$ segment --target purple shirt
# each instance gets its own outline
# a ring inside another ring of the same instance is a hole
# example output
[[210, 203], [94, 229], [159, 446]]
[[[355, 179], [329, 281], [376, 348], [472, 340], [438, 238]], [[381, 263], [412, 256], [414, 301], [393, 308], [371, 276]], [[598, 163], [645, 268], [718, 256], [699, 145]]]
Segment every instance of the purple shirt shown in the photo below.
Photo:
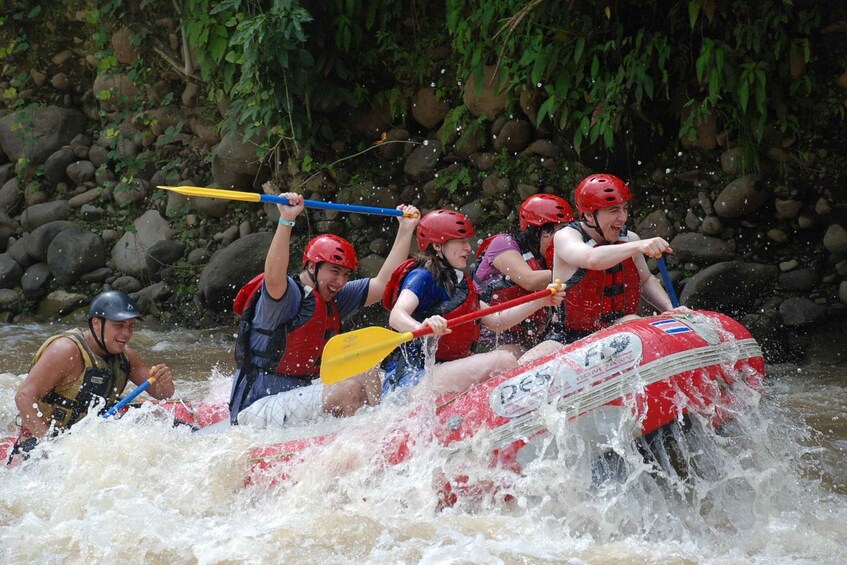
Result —
[[483, 285], [501, 274], [499, 270], [492, 264], [493, 260], [501, 254], [512, 249], [520, 254], [520, 248], [517, 242], [511, 234], [507, 233], [503, 233], [494, 237], [486, 250], [477, 270], [475, 274], [475, 279], [477, 290]]

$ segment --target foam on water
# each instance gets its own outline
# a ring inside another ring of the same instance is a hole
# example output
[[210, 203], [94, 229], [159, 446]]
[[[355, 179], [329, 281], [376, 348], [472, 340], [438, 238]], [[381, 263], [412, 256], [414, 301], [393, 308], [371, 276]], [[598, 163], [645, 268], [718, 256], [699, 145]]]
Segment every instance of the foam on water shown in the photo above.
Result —
[[[647, 461], [630, 435], [637, 422], [620, 410], [603, 420], [604, 434], [585, 436], [580, 424], [545, 406], [540, 413], [551, 432], [538, 445], [546, 456], [529, 463], [522, 477], [488, 466], [493, 440], [483, 434], [462, 445], [443, 447], [432, 440], [436, 420], [428, 398], [417, 405], [385, 405], [346, 421], [326, 420], [316, 432], [339, 434], [329, 445], [311, 450], [304, 461], [287, 469], [288, 477], [274, 485], [243, 486], [251, 448], [294, 438], [305, 430], [272, 431], [235, 427], [223, 433], [201, 436], [172, 425], [171, 417], [148, 404], [117, 420], [85, 419], [72, 433], [37, 448], [32, 458], [20, 467], [0, 472], [0, 560], [4, 563], [218, 563], [222, 562], [503, 563], [551, 561], [573, 563], [841, 563], [847, 561], [847, 497], [822, 479], [821, 451], [834, 449], [815, 441], [816, 433], [800, 418], [792, 391], [799, 390], [803, 409], [812, 410], [815, 402], [841, 405], [845, 397], [836, 383], [827, 393], [785, 378], [767, 380], [764, 395], [741, 386], [733, 421], [718, 434], [701, 418], [695, 418], [684, 433], [679, 425], [670, 433], [679, 449], [660, 449]], [[230, 371], [219, 366], [190, 383], [177, 383], [194, 400], [222, 400], [228, 398]], [[392, 466], [386, 436], [404, 428], [409, 430], [411, 456]], [[20, 375], [0, 372], [0, 414], [14, 413], [13, 397]], [[454, 488], [459, 497], [453, 506], [444, 507], [441, 493], [446, 478], [466, 477], [468, 489]], [[669, 460], [686, 460], [687, 476], [677, 474]], [[187, 348], [196, 347], [175, 334], [165, 337]], [[606, 449], [615, 453], [598, 466], [598, 454]]]

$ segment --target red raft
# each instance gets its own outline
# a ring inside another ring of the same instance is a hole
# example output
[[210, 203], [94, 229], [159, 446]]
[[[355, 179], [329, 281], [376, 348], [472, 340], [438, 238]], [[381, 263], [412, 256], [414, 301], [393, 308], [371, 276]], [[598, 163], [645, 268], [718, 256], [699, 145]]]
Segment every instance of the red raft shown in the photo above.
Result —
[[[571, 422], [581, 423], [580, 433], [603, 435], [597, 424], [633, 419], [633, 438], [647, 435], [691, 413], [706, 414], [716, 427], [722, 424], [734, 406], [732, 388], [738, 381], [757, 391], [762, 385], [765, 367], [760, 347], [745, 327], [729, 317], [716, 312], [687, 310], [667, 315], [637, 319], [608, 328], [569, 345], [554, 354], [490, 380], [462, 394], [438, 403], [434, 436], [440, 444], [460, 450], [464, 441], [483, 433], [492, 447], [490, 464], [518, 473], [542, 451], [548, 431], [538, 408], [551, 405]], [[253, 449], [246, 484], [271, 484], [291, 476], [289, 471], [308, 456], [310, 450], [331, 442], [336, 434], [311, 436]], [[400, 463], [410, 455], [411, 432], [389, 430], [379, 450], [389, 465]]]

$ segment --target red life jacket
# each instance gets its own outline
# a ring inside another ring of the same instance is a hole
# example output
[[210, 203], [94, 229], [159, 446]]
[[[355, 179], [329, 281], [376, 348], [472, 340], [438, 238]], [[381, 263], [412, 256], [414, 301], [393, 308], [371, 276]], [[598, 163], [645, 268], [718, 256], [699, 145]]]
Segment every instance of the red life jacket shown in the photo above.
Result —
[[[480, 247], [478, 253], [479, 258], [472, 269], [475, 281], [479, 287], [479, 298], [490, 305], [494, 305], [527, 295], [533, 292], [526, 290], [502, 273], [482, 284], [475, 276], [479, 265], [484, 258], [484, 253], [487, 249], [493, 237], [488, 237]], [[551, 311], [547, 308], [541, 308], [521, 322], [507, 329], [504, 333], [520, 333], [524, 335], [530, 334], [538, 336], [542, 335], [548, 323]], [[546, 268], [530, 250], [520, 245], [520, 240], [516, 240], [519, 244], [519, 251], [523, 259], [533, 271], [543, 270]]]
[[[469, 276], [464, 276], [461, 281], [456, 285], [453, 296], [445, 302], [425, 312], [416, 311], [412, 316], [418, 321], [422, 321], [428, 317], [435, 315], [440, 315], [449, 320], [465, 314], [479, 310], [479, 300], [475, 287], [469, 280]], [[451, 333], [440, 336], [436, 353], [436, 361], [447, 361], [464, 358], [471, 355], [473, 346], [479, 338], [480, 332], [479, 319], [456, 328]], [[386, 286], [383, 296], [383, 306], [390, 311], [396, 302], [403, 281], [409, 272], [420, 266], [421, 262], [415, 259], [409, 259], [400, 264], [393, 272]]]
[[[236, 344], [236, 360], [240, 366], [249, 350], [249, 361], [252, 367], [260, 371], [270, 371], [275, 364], [273, 371], [278, 374], [307, 378], [313, 377], [319, 373], [320, 359], [326, 342], [340, 331], [341, 324], [339, 312], [334, 302], [326, 302], [316, 290], [308, 291], [295, 277], [294, 280], [303, 295], [301, 311], [309, 307], [309, 301], [314, 303], [311, 317], [304, 321], [296, 318], [283, 327], [274, 331], [260, 330], [252, 327], [253, 310], [258, 299], [264, 276], [260, 274], [245, 285], [237, 295], [234, 304], [234, 310], [241, 310], [242, 317]], [[271, 337], [268, 349], [260, 351], [249, 347], [249, 333], [254, 331], [266, 333]]]
[[[632, 257], [604, 271], [592, 271], [585, 269], [578, 269], [566, 283], [565, 306], [565, 327], [569, 330], [584, 332], [592, 332], [608, 326], [623, 316], [637, 313], [641, 294], [639, 274]], [[585, 242], [594, 246], [598, 245], [584, 230], [579, 222], [573, 222], [568, 227], [579, 230]], [[624, 228], [616, 244], [629, 242], [629, 238]]]

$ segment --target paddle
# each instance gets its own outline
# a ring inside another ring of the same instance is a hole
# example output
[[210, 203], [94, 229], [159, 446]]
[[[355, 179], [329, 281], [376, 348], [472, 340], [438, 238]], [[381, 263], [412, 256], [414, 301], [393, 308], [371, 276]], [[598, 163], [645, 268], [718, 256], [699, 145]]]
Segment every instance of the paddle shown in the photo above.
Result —
[[123, 408], [143, 392], [149, 388], [156, 379], [156, 377], [150, 377], [119, 402], [112, 407], [102, 415], [103, 418], [107, 418], [113, 415]]
[[[327, 385], [336, 383], [368, 370], [377, 365], [399, 345], [412, 340], [433, 333], [433, 328], [425, 326], [410, 332], [400, 333], [381, 327], [373, 326], [337, 335], [327, 342], [322, 354], [320, 376], [323, 383]], [[554, 288], [548, 288], [448, 320], [447, 328], [451, 328], [506, 309], [543, 298], [558, 291]]]
[[664, 258], [660, 256], [657, 260], [659, 270], [666, 290], [671, 301], [673, 307], [676, 308], [680, 306], [679, 302], [672, 283]]
[[[158, 186], [158, 188], [175, 192], [187, 196], [194, 196], [241, 201], [269, 203], [288, 205], [289, 201], [283, 196], [209, 188], [186, 186]], [[404, 212], [397, 209], [376, 207], [309, 200], [304, 200], [305, 207], [317, 209], [386, 216], [406, 216]]]

